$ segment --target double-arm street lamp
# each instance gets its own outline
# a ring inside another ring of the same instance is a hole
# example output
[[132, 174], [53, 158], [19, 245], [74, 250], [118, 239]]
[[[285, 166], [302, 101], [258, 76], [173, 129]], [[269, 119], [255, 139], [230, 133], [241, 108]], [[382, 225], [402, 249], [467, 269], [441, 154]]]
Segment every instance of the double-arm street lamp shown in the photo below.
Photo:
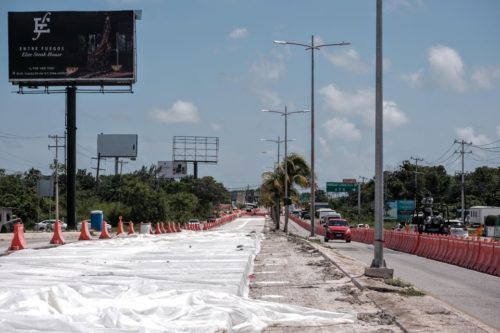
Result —
[[285, 196], [284, 200], [285, 210], [285, 227], [284, 231], [287, 232], [288, 223], [289, 207], [290, 201], [288, 191], [288, 165], [287, 144], [288, 140], [287, 133], [287, 120], [289, 115], [309, 112], [309, 110], [300, 110], [296, 111], [288, 112], [286, 105], [284, 111], [269, 110], [265, 109], [260, 111], [265, 112], [276, 113], [284, 117], [285, 122], [285, 159]]
[[311, 203], [310, 202], [311, 210], [310, 214], [311, 218], [311, 236], [314, 236], [315, 232], [314, 226], [315, 224], [315, 187], [314, 148], [314, 50], [320, 50], [320, 48], [330, 46], [339, 46], [350, 45], [350, 43], [344, 42], [330, 44], [326, 44], [314, 45], [314, 35], [311, 35], [311, 44], [307, 44], [285, 41], [274, 40], [274, 43], [280, 44], [301, 46], [305, 48], [306, 51], [311, 51], [311, 197], [310, 195]]

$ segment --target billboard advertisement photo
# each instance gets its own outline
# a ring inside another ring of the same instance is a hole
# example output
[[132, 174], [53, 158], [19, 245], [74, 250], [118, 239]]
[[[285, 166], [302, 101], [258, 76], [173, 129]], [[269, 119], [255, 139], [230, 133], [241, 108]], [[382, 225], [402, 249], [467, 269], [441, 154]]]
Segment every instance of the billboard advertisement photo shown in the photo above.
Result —
[[159, 161], [158, 164], [158, 171], [159, 177], [166, 178], [181, 178], [186, 176], [187, 174], [187, 163], [185, 162], [173, 161]]
[[12, 84], [29, 85], [64, 85], [70, 83], [77, 85], [106, 85], [129, 84], [134, 83], [136, 79], [135, 70], [135, 11], [57, 11], [35, 12], [8, 12], [9, 80]]

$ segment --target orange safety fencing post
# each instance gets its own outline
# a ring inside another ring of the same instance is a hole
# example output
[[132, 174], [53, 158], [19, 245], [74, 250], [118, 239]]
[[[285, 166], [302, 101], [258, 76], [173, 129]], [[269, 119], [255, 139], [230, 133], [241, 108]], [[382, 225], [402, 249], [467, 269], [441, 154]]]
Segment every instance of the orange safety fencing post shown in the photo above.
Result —
[[166, 231], [164, 226], [164, 222], [161, 222], [160, 225], [160, 229], [162, 233], [167, 233], [167, 231]]
[[124, 234], [123, 224], [122, 217], [123, 216], [119, 216], [119, 220], [118, 224], [117, 231], [116, 235], [118, 236], [119, 235]]
[[107, 227], [107, 222], [103, 220], [101, 230], [101, 235], [100, 233], [99, 239], [109, 239], [111, 238], [108, 232]]
[[154, 234], [161, 234], [160, 224], [158, 221], [155, 226], [155, 229]]
[[65, 244], [65, 241], [62, 235], [61, 224], [59, 220], [57, 220], [54, 224], [54, 234], [50, 242], [50, 244], [54, 244], [61, 245]]
[[86, 220], [81, 222], [81, 232], [79, 238], [80, 241], [85, 240], [92, 240], [92, 235], [91, 237], [90, 231], [88, 227], [88, 223]]
[[24, 225], [21, 223], [18, 223], [14, 224], [14, 236], [12, 240], [11, 244], [9, 248], [9, 251], [26, 249], [27, 245], [24, 235]]
[[135, 234], [134, 227], [134, 225], [132, 221], [129, 221], [128, 224], [128, 235]]

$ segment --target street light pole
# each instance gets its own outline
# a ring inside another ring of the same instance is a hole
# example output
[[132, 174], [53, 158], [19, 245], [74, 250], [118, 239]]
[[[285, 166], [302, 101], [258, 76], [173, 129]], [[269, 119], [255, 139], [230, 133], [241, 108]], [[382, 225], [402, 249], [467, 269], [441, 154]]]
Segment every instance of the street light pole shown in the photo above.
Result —
[[310, 204], [311, 230], [311, 236], [315, 236], [315, 148], [314, 141], [315, 135], [314, 131], [315, 127], [314, 108], [314, 50], [320, 50], [320, 48], [328, 46], [339, 46], [350, 45], [350, 43], [343, 42], [339, 43], [328, 44], [314, 45], [314, 34], [311, 37], [311, 44], [307, 44], [277, 40], [273, 42], [279, 44], [291, 45], [295, 45], [305, 47], [305, 51], [310, 50], [311, 52], [311, 120], [311, 187]]
[[300, 113], [305, 113], [310, 111], [308, 110], [303, 110], [288, 112], [286, 104], [285, 106], [284, 112], [280, 111], [270, 110], [260, 110], [263, 112], [267, 112], [276, 113], [284, 117], [285, 122], [285, 140], [284, 138], [285, 146], [285, 161], [284, 165], [285, 173], [285, 177], [284, 181], [285, 185], [285, 195], [284, 199], [285, 211], [285, 219], [284, 232], [288, 232], [289, 205], [288, 170], [288, 163], [287, 144], [288, 140], [287, 129], [287, 120], [289, 115]]
[[365, 269], [365, 275], [375, 277], [392, 278], [394, 270], [386, 268], [386, 264], [383, 256], [384, 238], [383, 222], [384, 194], [383, 154], [383, 88], [382, 39], [382, 0], [377, 0], [376, 5], [376, 76], [375, 111], [375, 170], [375, 219], [374, 242], [374, 257], [370, 267]]

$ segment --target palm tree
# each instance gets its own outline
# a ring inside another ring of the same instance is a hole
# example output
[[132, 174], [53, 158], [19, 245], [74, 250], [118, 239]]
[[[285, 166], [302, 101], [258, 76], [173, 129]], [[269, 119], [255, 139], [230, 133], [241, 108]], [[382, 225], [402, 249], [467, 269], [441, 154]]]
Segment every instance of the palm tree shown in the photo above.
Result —
[[[261, 188], [261, 196], [264, 206], [272, 208], [272, 216], [275, 221], [276, 229], [279, 229], [279, 204], [280, 198], [284, 198], [284, 182], [285, 178], [284, 171], [284, 160], [276, 169], [274, 172], [266, 172], [262, 174], [263, 182]], [[288, 180], [289, 196], [293, 202], [299, 202], [299, 194], [296, 188], [296, 186], [303, 188], [310, 186], [310, 169], [308, 164], [302, 156], [298, 154], [293, 153], [288, 155]], [[286, 232], [289, 226], [285, 224], [284, 231]]]

